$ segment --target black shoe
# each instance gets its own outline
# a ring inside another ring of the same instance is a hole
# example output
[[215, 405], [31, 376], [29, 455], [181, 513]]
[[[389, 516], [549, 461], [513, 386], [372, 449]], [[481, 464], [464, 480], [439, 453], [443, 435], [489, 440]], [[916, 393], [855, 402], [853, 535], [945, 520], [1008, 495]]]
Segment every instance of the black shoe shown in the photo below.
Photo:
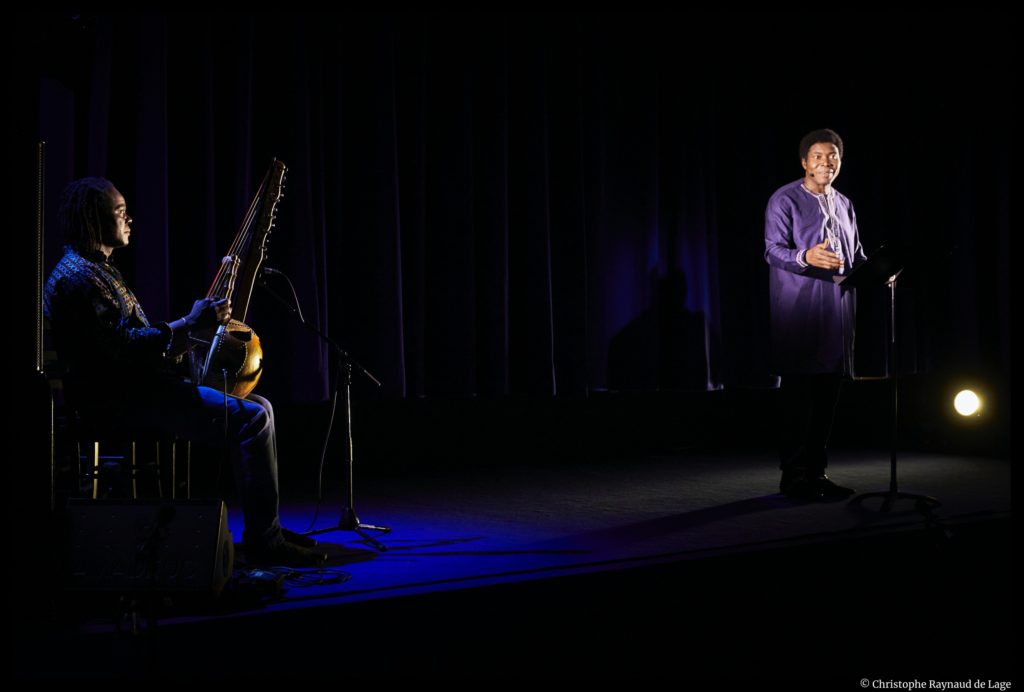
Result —
[[850, 488], [841, 486], [836, 484], [825, 475], [823, 474], [817, 476], [810, 481], [823, 498], [833, 499], [840, 498], [845, 498], [854, 494], [854, 490]]
[[782, 477], [780, 484], [780, 492], [784, 495], [792, 499], [805, 500], [816, 500], [822, 498], [822, 494], [816, 483], [802, 471], [784, 471]]
[[269, 548], [245, 547], [244, 550], [247, 564], [256, 564], [270, 566], [303, 567], [315, 567], [323, 565], [327, 559], [326, 553], [303, 547], [287, 541], [283, 541]]
[[281, 530], [284, 538], [289, 543], [306, 548], [315, 548], [319, 543], [311, 537], [290, 530], [286, 528], [282, 528]]

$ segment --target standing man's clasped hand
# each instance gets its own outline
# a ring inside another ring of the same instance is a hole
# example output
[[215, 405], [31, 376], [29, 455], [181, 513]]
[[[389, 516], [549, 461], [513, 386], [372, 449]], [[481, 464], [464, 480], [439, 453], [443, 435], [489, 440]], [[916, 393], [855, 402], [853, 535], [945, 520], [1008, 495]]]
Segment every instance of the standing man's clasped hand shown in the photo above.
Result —
[[828, 270], [838, 270], [842, 265], [839, 256], [835, 253], [828, 249], [830, 241], [826, 240], [825, 241], [808, 249], [804, 258], [807, 263], [816, 267]]

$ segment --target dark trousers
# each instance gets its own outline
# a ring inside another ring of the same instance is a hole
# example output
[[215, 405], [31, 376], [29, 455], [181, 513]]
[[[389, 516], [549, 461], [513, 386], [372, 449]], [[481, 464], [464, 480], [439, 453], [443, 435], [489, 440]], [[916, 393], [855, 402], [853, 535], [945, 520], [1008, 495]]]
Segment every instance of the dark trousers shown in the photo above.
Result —
[[226, 403], [222, 392], [206, 387], [196, 387], [180, 382], [167, 383], [147, 389], [110, 391], [94, 388], [106, 397], [88, 404], [88, 410], [102, 412], [105, 418], [128, 430], [174, 433], [194, 441], [215, 446], [228, 444], [236, 479], [236, 488], [242, 505], [245, 522], [243, 543], [254, 546], [274, 546], [283, 540], [279, 518], [279, 495], [275, 420], [272, 406], [268, 400], [252, 394], [245, 400], [228, 395]]
[[833, 423], [834, 414], [841, 390], [842, 374], [787, 374], [781, 378], [779, 422], [780, 438], [780, 468], [784, 471], [802, 471], [812, 475], [823, 473], [827, 465], [826, 451]]

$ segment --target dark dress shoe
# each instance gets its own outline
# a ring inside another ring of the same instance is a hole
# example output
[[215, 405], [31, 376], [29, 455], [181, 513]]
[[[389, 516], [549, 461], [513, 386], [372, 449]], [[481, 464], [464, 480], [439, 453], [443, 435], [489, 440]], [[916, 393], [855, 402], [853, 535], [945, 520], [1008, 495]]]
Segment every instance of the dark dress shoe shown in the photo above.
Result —
[[802, 471], [784, 471], [782, 477], [780, 484], [780, 492], [788, 498], [801, 500], [816, 500], [822, 498], [822, 494], [817, 484]]
[[296, 545], [285, 540], [275, 545], [268, 547], [246, 546], [244, 550], [247, 564], [254, 565], [297, 567], [315, 567], [323, 565], [327, 559], [326, 553]]
[[282, 528], [281, 530], [284, 538], [287, 542], [306, 548], [315, 548], [319, 543], [311, 537], [290, 530], [286, 528]]
[[810, 481], [823, 498], [833, 499], [840, 498], [845, 498], [854, 494], [854, 490], [850, 488], [841, 486], [836, 484], [825, 475], [821, 474], [814, 478]]

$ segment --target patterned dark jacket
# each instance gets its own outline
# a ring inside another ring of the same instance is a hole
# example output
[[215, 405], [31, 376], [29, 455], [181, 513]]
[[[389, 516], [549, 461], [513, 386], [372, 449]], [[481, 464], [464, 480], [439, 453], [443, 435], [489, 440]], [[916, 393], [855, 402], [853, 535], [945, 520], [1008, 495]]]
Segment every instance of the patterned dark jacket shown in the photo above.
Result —
[[52, 272], [45, 287], [44, 310], [53, 328], [55, 344], [62, 364], [66, 370], [65, 380], [68, 389], [87, 393], [93, 398], [121, 399], [124, 391], [152, 387], [158, 388], [176, 378], [169, 373], [167, 353], [171, 345], [171, 329], [164, 323], [151, 325], [136, 297], [126, 285], [120, 271], [100, 252], [85, 253], [67, 246], [64, 255]]

